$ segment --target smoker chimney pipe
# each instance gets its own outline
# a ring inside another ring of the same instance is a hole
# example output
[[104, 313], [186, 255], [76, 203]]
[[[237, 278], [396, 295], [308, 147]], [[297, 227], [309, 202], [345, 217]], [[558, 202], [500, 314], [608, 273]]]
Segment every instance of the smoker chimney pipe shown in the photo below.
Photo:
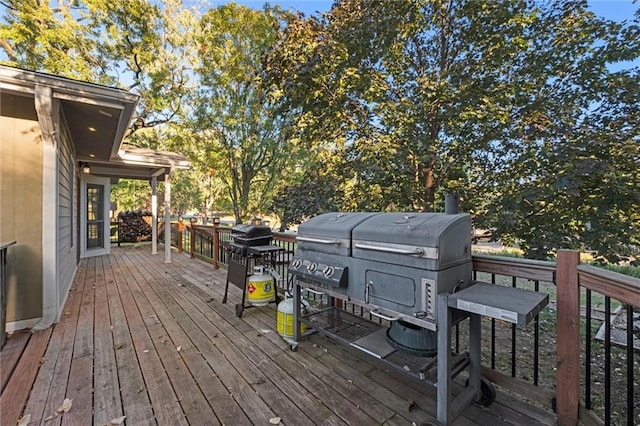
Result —
[[448, 214], [458, 214], [459, 212], [459, 196], [456, 192], [452, 194], [446, 194], [445, 197], [445, 213]]

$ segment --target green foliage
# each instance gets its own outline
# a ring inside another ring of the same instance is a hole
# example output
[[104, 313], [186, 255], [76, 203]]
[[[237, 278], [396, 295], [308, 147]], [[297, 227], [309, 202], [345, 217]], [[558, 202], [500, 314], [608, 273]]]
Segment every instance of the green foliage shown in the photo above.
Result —
[[509, 0], [493, 2], [463, 1], [402, 1], [354, 0], [337, 2], [331, 12], [317, 19], [291, 21], [267, 59], [268, 81], [279, 86], [289, 108], [300, 112], [297, 124], [309, 142], [328, 140], [339, 145], [334, 152], [344, 152], [344, 167], [336, 168], [346, 210], [431, 210], [440, 208], [445, 193], [456, 192], [462, 196], [462, 209], [471, 212], [478, 227], [495, 229], [494, 235], [507, 243], [518, 243], [527, 257], [545, 258], [559, 248], [593, 248], [604, 259], [614, 262], [638, 252], [640, 230], [638, 170], [640, 164], [638, 130], [638, 69], [610, 72], [606, 64], [639, 58], [638, 23], [616, 24], [593, 16], [584, 2]]
[[116, 203], [118, 211], [137, 211], [142, 210], [147, 211], [151, 211], [151, 206], [149, 194], [151, 193], [151, 189], [149, 183], [144, 181], [127, 179], [122, 179], [118, 181], [118, 183], [112, 186], [110, 196], [111, 203]]
[[284, 231], [290, 224], [300, 224], [311, 216], [339, 210], [340, 202], [340, 195], [337, 190], [335, 178], [326, 165], [320, 162], [313, 162], [305, 171], [298, 182], [282, 187], [273, 202], [273, 209], [279, 217], [281, 225], [280, 231]]
[[233, 207], [236, 221], [240, 222], [269, 208], [277, 186], [286, 177], [283, 171], [294, 165], [297, 154], [295, 140], [289, 132], [290, 115], [279, 110], [278, 96], [262, 84], [260, 59], [275, 40], [279, 26], [279, 12], [271, 9], [259, 11], [236, 5], [232, 3], [210, 10], [202, 17], [196, 39], [198, 47], [198, 60], [194, 68], [200, 80], [199, 89], [191, 94], [191, 116], [186, 118], [184, 125], [194, 130], [196, 141], [193, 152], [195, 157], [200, 158], [201, 168], [215, 170], [215, 180], [221, 184]]
[[189, 56], [193, 45], [188, 28], [193, 27], [194, 17], [192, 12], [182, 9], [180, 0], [164, 0], [162, 8], [147, 0], [93, 0], [73, 1], [7, 0], [2, 3], [5, 13], [0, 29], [0, 46], [7, 59], [3, 63], [24, 68], [107, 85], [124, 85], [140, 95], [135, 124], [131, 126], [131, 132], [143, 127], [151, 127], [173, 120], [180, 109], [182, 100], [188, 90], [189, 74]]

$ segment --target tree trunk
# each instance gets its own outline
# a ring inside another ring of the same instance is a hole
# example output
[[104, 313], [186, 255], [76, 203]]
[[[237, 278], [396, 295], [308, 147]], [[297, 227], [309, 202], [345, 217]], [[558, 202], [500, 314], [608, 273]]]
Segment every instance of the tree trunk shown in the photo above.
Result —
[[434, 169], [436, 161], [435, 159], [430, 159], [425, 165], [424, 169], [425, 189], [425, 207], [424, 205], [426, 211], [435, 211], [435, 186]]

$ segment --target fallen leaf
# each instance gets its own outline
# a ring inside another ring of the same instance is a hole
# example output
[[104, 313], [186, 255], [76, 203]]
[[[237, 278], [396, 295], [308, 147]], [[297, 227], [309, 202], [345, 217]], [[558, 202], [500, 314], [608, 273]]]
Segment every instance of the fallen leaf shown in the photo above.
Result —
[[55, 413], [51, 415], [44, 419], [45, 422], [52, 420], [57, 417], [57, 413]]
[[281, 419], [281, 417], [274, 417], [269, 419], [270, 424], [277, 425], [280, 423]]
[[177, 346], [176, 349], [179, 353], [180, 352], [182, 348], [181, 346]]
[[71, 399], [65, 398], [65, 399], [63, 403], [57, 410], [59, 412], [68, 412], [71, 408], [73, 399]]
[[17, 425], [20, 426], [24, 426], [29, 424], [31, 415], [27, 414], [19, 419], [18, 420]]
[[407, 407], [408, 411], [412, 411], [415, 407], [416, 409], [416, 405], [415, 401], [411, 400], [408, 400], [407, 403]]
[[143, 353], [147, 353], [150, 351], [148, 350], [144, 350]]
[[126, 416], [120, 416], [122, 417], [115, 418], [111, 420], [103, 426], [116, 425], [121, 425], [124, 421], [126, 418]]

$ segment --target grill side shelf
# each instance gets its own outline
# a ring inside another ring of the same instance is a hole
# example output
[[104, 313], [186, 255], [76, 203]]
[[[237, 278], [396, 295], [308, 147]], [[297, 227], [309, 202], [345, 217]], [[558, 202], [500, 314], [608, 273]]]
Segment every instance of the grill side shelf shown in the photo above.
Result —
[[520, 325], [526, 325], [548, 304], [549, 296], [544, 293], [486, 283], [479, 282], [449, 296], [448, 301], [449, 306], [456, 309], [506, 321]]

